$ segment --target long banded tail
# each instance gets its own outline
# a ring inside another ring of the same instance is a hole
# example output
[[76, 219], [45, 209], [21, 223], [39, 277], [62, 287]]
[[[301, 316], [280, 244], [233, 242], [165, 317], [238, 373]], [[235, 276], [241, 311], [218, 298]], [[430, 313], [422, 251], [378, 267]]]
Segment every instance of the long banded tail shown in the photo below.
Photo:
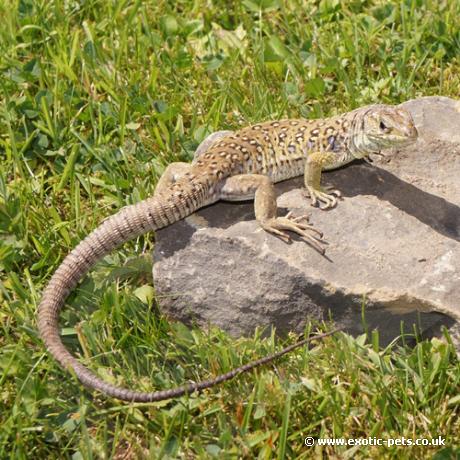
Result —
[[169, 202], [162, 195], [161, 200], [155, 196], [137, 204], [126, 207], [107, 219], [72, 250], [55, 272], [44, 292], [38, 311], [38, 325], [40, 334], [48, 350], [63, 367], [72, 369], [84, 385], [118, 399], [127, 401], [150, 402], [163, 400], [202, 390], [231, 379], [241, 373], [268, 362], [312, 340], [321, 338], [334, 332], [314, 336], [296, 343], [272, 355], [260, 359], [209, 380], [193, 383], [169, 390], [150, 392], [140, 392], [115, 386], [105, 382], [79, 362], [65, 347], [60, 337], [58, 321], [60, 312], [69, 293], [97, 262], [107, 254], [124, 243], [149, 231], [155, 231], [189, 215], [199, 207], [196, 193], [207, 193], [195, 187], [187, 196], [182, 196], [182, 206]]

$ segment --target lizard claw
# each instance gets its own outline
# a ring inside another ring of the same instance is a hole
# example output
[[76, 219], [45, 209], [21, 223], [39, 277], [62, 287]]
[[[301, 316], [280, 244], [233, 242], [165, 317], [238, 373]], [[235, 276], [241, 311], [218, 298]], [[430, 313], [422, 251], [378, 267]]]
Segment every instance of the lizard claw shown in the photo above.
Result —
[[313, 187], [307, 187], [309, 198], [311, 198], [311, 206], [318, 207], [323, 210], [329, 209], [334, 207], [338, 204], [338, 199], [342, 197], [341, 191], [334, 189], [328, 191], [329, 193], [324, 192], [326, 191], [314, 189]]
[[[290, 212], [284, 217], [277, 217], [261, 222], [261, 226], [267, 231], [278, 236], [284, 241], [288, 243], [292, 243], [292, 238], [285, 230], [296, 233], [322, 255], [325, 255], [325, 249], [319, 244], [327, 244], [326, 241], [322, 240], [323, 234], [312, 226], [306, 223], [301, 223], [302, 220], [308, 220], [308, 216], [304, 215], [296, 217], [292, 217], [292, 212]], [[316, 233], [319, 236], [312, 235], [308, 232]]]

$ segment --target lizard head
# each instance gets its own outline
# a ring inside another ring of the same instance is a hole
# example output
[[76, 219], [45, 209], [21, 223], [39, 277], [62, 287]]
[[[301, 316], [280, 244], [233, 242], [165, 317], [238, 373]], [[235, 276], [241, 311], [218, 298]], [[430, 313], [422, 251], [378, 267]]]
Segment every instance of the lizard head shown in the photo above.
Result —
[[365, 156], [370, 153], [393, 147], [401, 147], [415, 142], [418, 136], [418, 133], [411, 115], [407, 110], [398, 106], [384, 105], [374, 105], [359, 109], [358, 122], [355, 126], [355, 145], [359, 152], [359, 157]]

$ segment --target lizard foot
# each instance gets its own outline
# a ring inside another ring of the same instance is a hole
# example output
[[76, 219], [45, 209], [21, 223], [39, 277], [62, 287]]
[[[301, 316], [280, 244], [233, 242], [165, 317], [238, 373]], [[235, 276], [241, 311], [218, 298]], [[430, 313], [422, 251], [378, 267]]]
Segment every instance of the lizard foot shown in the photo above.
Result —
[[[335, 189], [327, 190], [330, 193], [327, 193], [321, 189], [322, 190], [318, 190], [312, 187], [307, 187], [308, 195], [311, 199], [311, 205], [319, 208], [323, 210], [332, 208], [337, 205], [338, 199], [342, 197], [341, 191]], [[325, 203], [322, 206], [321, 203]]]
[[[305, 223], [301, 223], [302, 220], [308, 220], [308, 216], [304, 215], [297, 217], [293, 217], [291, 211], [284, 217], [278, 217], [266, 220], [260, 223], [263, 229], [279, 237], [284, 241], [288, 243], [292, 242], [291, 236], [284, 230], [287, 230], [293, 232], [299, 235], [309, 244], [323, 256], [326, 250], [319, 244], [327, 244], [323, 239], [322, 241], [323, 234], [311, 225]], [[312, 235], [308, 232], [316, 233], [317, 237]]]

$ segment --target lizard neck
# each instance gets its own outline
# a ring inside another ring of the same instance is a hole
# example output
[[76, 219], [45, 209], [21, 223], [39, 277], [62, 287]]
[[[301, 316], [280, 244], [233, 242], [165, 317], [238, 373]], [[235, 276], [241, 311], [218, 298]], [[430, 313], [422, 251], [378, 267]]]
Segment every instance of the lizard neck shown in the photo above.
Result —
[[370, 105], [350, 112], [350, 133], [347, 148], [353, 158], [351, 159], [361, 159], [373, 153], [378, 153], [381, 148], [377, 143], [373, 141], [366, 135], [365, 128], [365, 117], [367, 113], [374, 109], [376, 105]]

